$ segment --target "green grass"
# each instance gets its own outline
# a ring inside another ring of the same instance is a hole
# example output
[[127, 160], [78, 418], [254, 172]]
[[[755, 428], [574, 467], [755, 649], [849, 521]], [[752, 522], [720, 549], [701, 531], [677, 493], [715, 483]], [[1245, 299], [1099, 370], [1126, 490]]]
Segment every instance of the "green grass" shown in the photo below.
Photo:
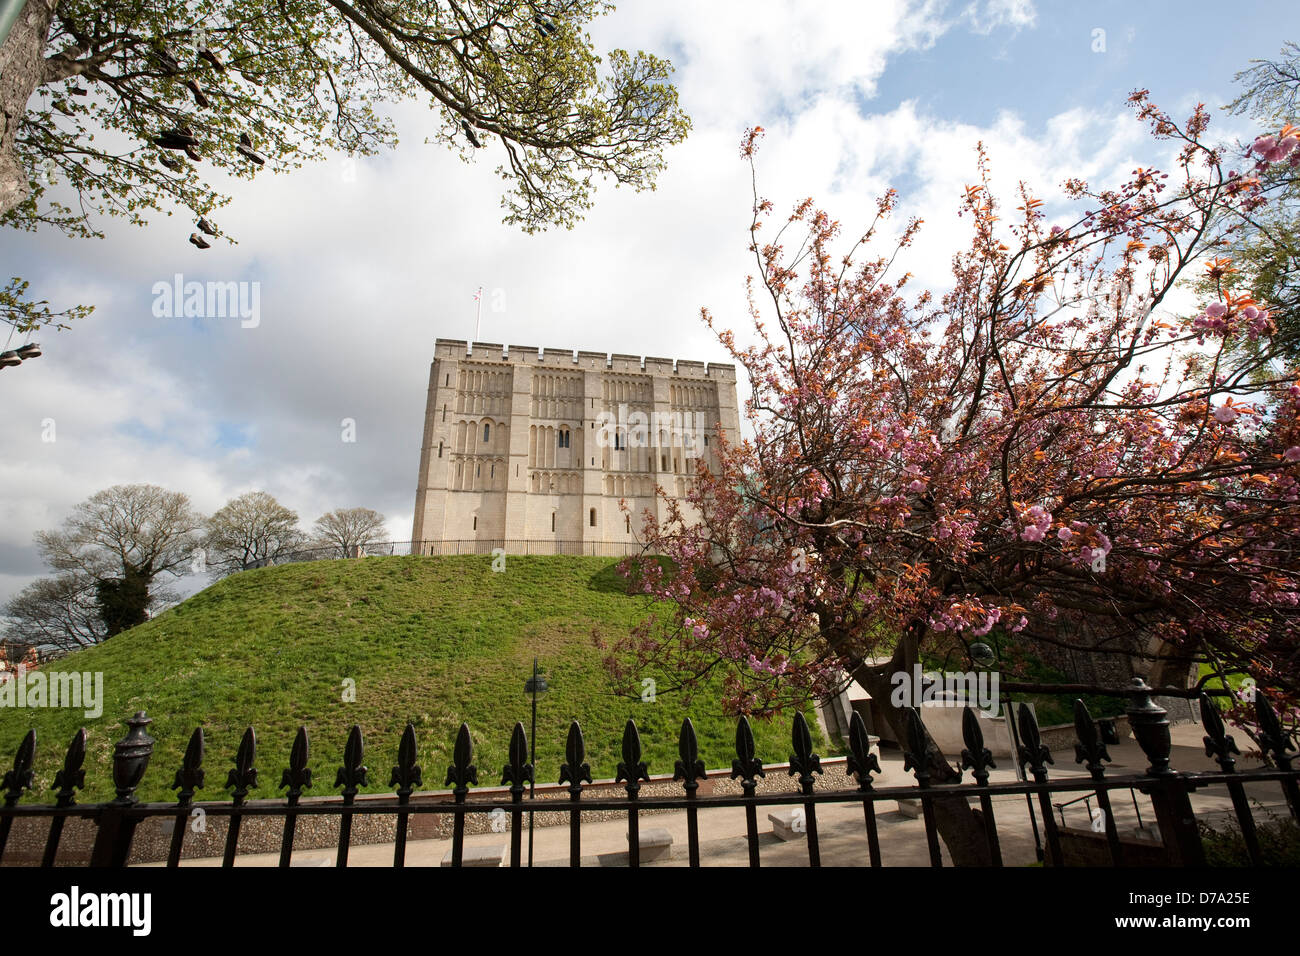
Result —
[[[1220, 678], [1218, 670], [1209, 663], [1202, 662], [1198, 667], [1198, 679], [1203, 680], [1208, 676], [1214, 677], [1204, 685], [1210, 688], [1223, 689], [1224, 683]], [[1238, 672], [1225, 672], [1223, 676], [1226, 680], [1228, 688], [1237, 694], [1241, 691], [1243, 681], [1247, 680], [1249, 675]], [[1209, 698], [1219, 710], [1227, 710], [1231, 704], [1230, 698], [1215, 695]]]
[[[698, 690], [689, 704], [676, 694], [659, 694], [654, 704], [616, 695], [593, 636], [612, 642], [648, 615], [645, 599], [627, 596], [610, 559], [573, 557], [510, 557], [505, 572], [493, 573], [489, 556], [429, 557], [414, 556], [316, 562], [252, 570], [224, 579], [148, 623], [46, 666], [44, 670], [104, 672], [103, 716], [93, 720], [71, 709], [0, 709], [0, 757], [6, 765], [29, 726], [37, 732], [37, 800], [45, 803], [68, 742], [81, 725], [89, 732], [85, 800], [111, 798], [111, 752], [132, 712], [147, 710], [157, 744], [139, 795], [148, 800], [171, 799], [169, 787], [192, 730], [202, 725], [207, 741], [207, 784], [199, 799], [219, 799], [241, 734], [250, 723], [257, 730], [260, 785], [254, 797], [274, 797], [297, 727], [307, 726], [315, 781], [308, 795], [337, 792], [331, 787], [350, 726], [360, 724], [366, 741], [371, 793], [386, 790], [402, 729], [409, 720], [417, 729], [425, 789], [442, 788], [458, 726], [469, 722], [481, 785], [497, 785], [515, 720], [530, 721], [523, 685], [536, 654], [552, 688], [538, 705], [538, 781], [557, 781], [569, 720], [580, 720], [594, 777], [614, 777], [625, 720], [636, 719], [650, 773], [672, 773], [682, 718], [691, 716], [708, 769], [731, 766], [735, 720], [722, 715], [716, 686]], [[752, 720], [760, 757], [767, 762], [785, 761], [790, 753], [788, 715], [771, 722]], [[344, 702], [344, 680], [355, 680], [355, 702]], [[664, 687], [665, 675], [645, 673]]]

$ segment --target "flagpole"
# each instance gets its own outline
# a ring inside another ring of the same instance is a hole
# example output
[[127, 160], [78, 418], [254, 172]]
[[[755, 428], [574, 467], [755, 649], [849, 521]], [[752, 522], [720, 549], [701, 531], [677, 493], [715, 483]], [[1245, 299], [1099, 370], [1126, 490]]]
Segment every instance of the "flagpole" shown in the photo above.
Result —
[[478, 341], [480, 337], [481, 321], [482, 287], [479, 287], [478, 291], [475, 296], [477, 302], [476, 321], [476, 329], [474, 341]]

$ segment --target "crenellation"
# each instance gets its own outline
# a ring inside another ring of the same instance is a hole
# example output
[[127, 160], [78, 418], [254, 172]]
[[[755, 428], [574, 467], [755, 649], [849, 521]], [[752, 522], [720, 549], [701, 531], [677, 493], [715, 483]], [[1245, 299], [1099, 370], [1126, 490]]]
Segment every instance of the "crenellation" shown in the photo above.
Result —
[[723, 364], [719, 363], [708, 363], [706, 373], [707, 377], [715, 379], [721, 382], [735, 383], [736, 379], [735, 365], [730, 363]]

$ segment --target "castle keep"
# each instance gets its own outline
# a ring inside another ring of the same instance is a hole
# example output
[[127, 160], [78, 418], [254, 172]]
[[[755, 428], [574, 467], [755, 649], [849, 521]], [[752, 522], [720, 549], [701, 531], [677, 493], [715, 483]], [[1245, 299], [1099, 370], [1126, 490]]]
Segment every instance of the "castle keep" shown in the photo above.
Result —
[[[699, 458], [715, 470], [718, 429], [735, 442], [739, 426], [734, 365], [601, 353], [490, 344], [437, 339], [431, 369], [415, 502], [413, 549], [428, 553], [487, 550], [499, 546], [511, 553], [623, 554], [634, 550], [644, 510], [664, 518], [664, 505], [654, 493], [657, 485], [676, 498], [685, 494]], [[619, 510], [620, 498], [628, 501], [631, 517]]]

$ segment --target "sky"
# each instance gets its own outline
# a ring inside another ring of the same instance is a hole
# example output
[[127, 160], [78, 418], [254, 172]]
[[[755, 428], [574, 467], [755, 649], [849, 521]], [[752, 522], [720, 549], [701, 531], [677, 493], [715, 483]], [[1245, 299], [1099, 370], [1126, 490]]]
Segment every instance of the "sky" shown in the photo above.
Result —
[[[1132, 116], [1124, 100], [1138, 87], [1180, 119], [1201, 101], [1215, 113], [1211, 133], [1229, 140], [1254, 137], [1254, 125], [1219, 109], [1236, 95], [1234, 74], [1300, 35], [1300, 7], [1242, 0], [1233, 4], [966, 2], [710, 2], [626, 0], [590, 28], [597, 50], [644, 49], [669, 58], [693, 132], [665, 156], [668, 165], [653, 193], [600, 188], [594, 209], [573, 229], [529, 235], [500, 223], [498, 156], [486, 148], [472, 165], [427, 139], [437, 118], [418, 101], [392, 111], [399, 147], [365, 160], [336, 156], [285, 175], [230, 182], [218, 225], [239, 241], [199, 251], [186, 241], [193, 227], [181, 210], [140, 229], [109, 220], [104, 240], [71, 239], [52, 233], [0, 232], [0, 274], [23, 276], [55, 308], [94, 303], [95, 313], [68, 331], [40, 333], [44, 356], [0, 373], [5, 428], [0, 463], [0, 603], [45, 572], [32, 535], [58, 526], [77, 502], [112, 484], [148, 482], [186, 493], [204, 514], [248, 490], [266, 490], [299, 514], [304, 527], [333, 508], [365, 506], [384, 513], [392, 540], [410, 538], [426, 389], [435, 338], [474, 338], [476, 289], [484, 288], [481, 341], [727, 362], [729, 357], [699, 316], [702, 306], [745, 339], [751, 184], [737, 148], [746, 127], [766, 129], [757, 159], [759, 190], [781, 211], [810, 196], [852, 235], [866, 227], [876, 198], [891, 186], [899, 191], [898, 221], [919, 215], [926, 223], [908, 261], [918, 287], [944, 288], [951, 258], [969, 236], [956, 214], [963, 186], [975, 179], [975, 146], [984, 142], [1003, 196], [1023, 179], [1061, 216], [1060, 184], [1071, 176], [1113, 184], [1137, 166], [1160, 165], [1169, 155]], [[258, 319], [157, 317], [154, 288], [183, 280], [256, 283]]]

